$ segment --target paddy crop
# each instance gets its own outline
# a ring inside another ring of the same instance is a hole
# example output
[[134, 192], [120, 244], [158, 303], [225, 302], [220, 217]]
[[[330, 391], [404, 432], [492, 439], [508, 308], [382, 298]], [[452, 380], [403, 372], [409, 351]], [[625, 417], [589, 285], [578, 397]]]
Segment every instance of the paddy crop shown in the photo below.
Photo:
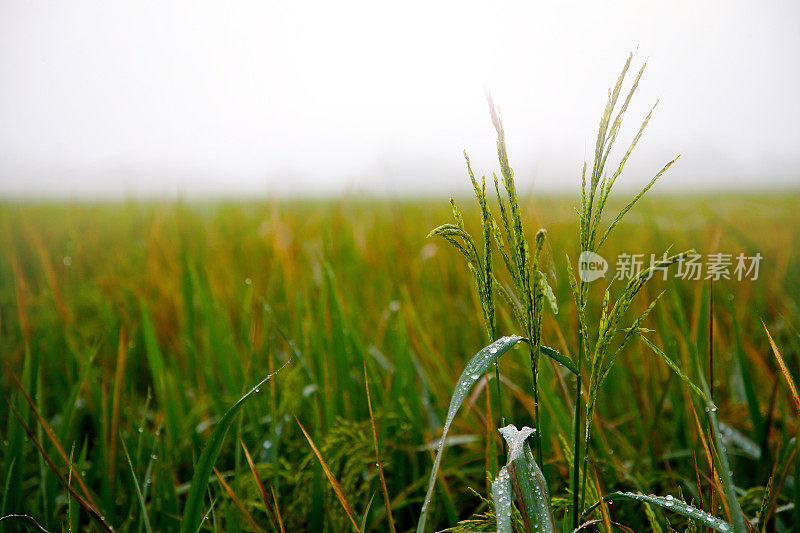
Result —
[[[29, 526], [56, 530], [195, 531], [405, 531], [453, 528], [459, 531], [531, 530], [665, 531], [791, 531], [800, 521], [797, 372], [800, 353], [797, 237], [800, 233], [799, 193], [647, 196], [630, 205], [637, 191], [608, 193], [616, 167], [604, 174], [607, 140], [616, 137], [615, 113], [607, 112], [605, 138], [587, 169], [583, 195], [545, 197], [518, 192], [499, 116], [494, 116], [500, 158], [497, 184], [470, 169], [475, 198], [381, 200], [353, 197], [329, 201], [11, 204], [0, 205], [0, 346], [4, 403], [0, 418], [0, 528], [8, 532]], [[672, 267], [641, 278], [612, 280], [626, 255], [662, 258], [679, 263], [683, 251], [733, 256], [728, 279], [685, 279]], [[583, 283], [575, 262], [586, 249], [601, 254], [611, 266], [605, 278]], [[736, 255], [762, 256], [757, 279], [736, 279]], [[617, 111], [628, 93], [615, 87]], [[461, 245], [457, 251], [430, 231]]]

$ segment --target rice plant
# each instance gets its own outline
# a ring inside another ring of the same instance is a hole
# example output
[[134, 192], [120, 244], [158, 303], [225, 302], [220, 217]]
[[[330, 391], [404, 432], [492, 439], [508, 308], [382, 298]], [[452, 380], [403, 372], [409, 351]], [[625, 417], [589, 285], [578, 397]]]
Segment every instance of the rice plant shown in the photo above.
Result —
[[[485, 191], [485, 178], [478, 185], [467, 156], [467, 168], [480, 209], [484, 252], [481, 258], [452, 198], [455, 223], [438, 227], [430, 233], [443, 237], [464, 255], [474, 278], [490, 341], [495, 336], [493, 291], [495, 287], [511, 308], [525, 337], [505, 337], [481, 350], [470, 362], [458, 382], [439, 445], [417, 531], [424, 532], [431, 500], [448, 427], [471, 385], [490, 363], [494, 365], [498, 390], [500, 385], [497, 361], [512, 345], [525, 339], [530, 349], [535, 428], [540, 428], [538, 370], [541, 345], [542, 304], [547, 294], [557, 312], [552, 291], [538, 265], [545, 236], [544, 230], [538, 231], [533, 255], [525, 238], [519, 199], [507, 153], [502, 122], [490, 97], [489, 104], [493, 124], [497, 133], [497, 150], [505, 195], [501, 195], [498, 178], [494, 177], [500, 223], [496, 222], [489, 209]], [[664, 257], [632, 277], [612, 305], [610, 291], [606, 288], [598, 319], [596, 336], [589, 333], [592, 325], [588, 310], [588, 286], [582, 275], [577, 279], [567, 254], [567, 267], [577, 313], [575, 357], [569, 365], [561, 354], [545, 346], [546, 353], [569, 368], [576, 379], [573, 407], [572, 447], [564, 452], [572, 458], [570, 491], [571, 503], [563, 518], [563, 531], [577, 530], [593, 510], [604, 505], [604, 500], [586, 509], [587, 486], [592, 485], [590, 494], [601, 495], [601, 488], [590, 480], [591, 428], [599, 393], [616, 360], [633, 339], [640, 338], [681, 378], [706, 406], [715, 441], [719, 444], [718, 426], [709, 392], [696, 385], [678, 365], [643, 335], [649, 331], [641, 325], [657, 302], [658, 296], [626, 327], [623, 322], [634, 299], [652, 275], [680, 261], [692, 251]], [[621, 128], [623, 119], [647, 65], [640, 68], [624, 99], [620, 101], [624, 82], [632, 61], [630, 54], [609, 95], [600, 123], [591, 168], [584, 162], [580, 199], [578, 240], [581, 254], [597, 252], [623, 218], [678, 158], [673, 159], [664, 165], [638, 194], [627, 203], [602, 232], [603, 215], [613, 186], [639, 141], [652, 115], [648, 113], [618, 164], [610, 173], [606, 170], [608, 159]], [[539, 466], [543, 461], [541, 431], [527, 427], [521, 431], [510, 425], [500, 429], [509, 444], [509, 464], [498, 471], [492, 486], [497, 531], [511, 532], [512, 484], [525, 531], [555, 531], [547, 494], [547, 484]], [[746, 529], [736, 498], [725, 451], [722, 446], [719, 455], [733, 525], [669, 496], [663, 499], [627, 491], [619, 495], [666, 508], [694, 519], [717, 531], [743, 533]], [[495, 243], [513, 283], [513, 288], [506, 288], [493, 277], [491, 266], [490, 234], [494, 236]], [[537, 458], [530, 454], [525, 439], [536, 434]], [[588, 386], [583, 417], [584, 385]], [[609, 528], [607, 513], [602, 517]]]

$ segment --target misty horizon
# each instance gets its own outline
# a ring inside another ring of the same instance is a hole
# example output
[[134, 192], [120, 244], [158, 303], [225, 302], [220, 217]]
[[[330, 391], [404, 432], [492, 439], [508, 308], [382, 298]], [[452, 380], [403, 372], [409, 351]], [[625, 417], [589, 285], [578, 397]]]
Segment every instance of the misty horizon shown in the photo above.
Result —
[[553, 5], [422, 2], [392, 8], [354, 0], [332, 6], [311, 1], [288, 5], [274, 3], [130, 5], [89, 2], [77, 4], [5, 2], [0, 10], [0, 198], [99, 198], [150, 197], [326, 196], [352, 192], [390, 196], [427, 195], [470, 191], [462, 151], [468, 151], [476, 174], [490, 177], [497, 169], [494, 134], [483, 91], [490, 89], [503, 114], [510, 157], [521, 191], [557, 193], [578, 190], [582, 163], [592, 158], [593, 142], [605, 98], [629, 52], [633, 51], [632, 72], [646, 60], [648, 65], [621, 132], [618, 159], [653, 105], [659, 104], [618, 185], [622, 189], [639, 189], [674, 156], [681, 156], [652, 192], [797, 188], [800, 183], [800, 103], [795, 95], [800, 77], [800, 7], [791, 2], [671, 4], [668, 10], [625, 1], [610, 8], [583, 2]]

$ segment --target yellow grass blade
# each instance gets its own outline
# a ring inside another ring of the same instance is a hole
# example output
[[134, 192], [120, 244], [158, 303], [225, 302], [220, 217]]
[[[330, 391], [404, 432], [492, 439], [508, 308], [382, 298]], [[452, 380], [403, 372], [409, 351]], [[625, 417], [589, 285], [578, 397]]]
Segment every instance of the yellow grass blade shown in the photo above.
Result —
[[396, 531], [391, 509], [391, 504], [385, 480], [382, 464], [380, 458], [377, 434], [374, 416], [369, 389], [369, 381], [367, 373], [366, 360], [364, 362], [365, 384], [367, 398], [375, 450], [376, 458], [384, 501], [384, 503], [388, 517], [390, 530], [393, 533]]
[[264, 486], [260, 478], [257, 473], [255, 465], [249, 452], [243, 441], [240, 440], [247, 461], [261, 493], [264, 502], [270, 515], [272, 521], [276, 528], [277, 529], [282, 530], [276, 517]]
[[255, 522], [251, 514], [249, 513], [228, 483], [225, 480], [217, 468], [213, 466], [213, 470], [224, 489], [250, 525], [255, 531], [264, 531]]
[[[68, 464], [71, 473], [75, 470], [74, 466], [52, 430], [45, 420], [39, 412], [33, 400], [23, 386], [16, 374], [12, 372], [12, 377], [23, 395], [31, 410], [49, 438], [62, 458]], [[87, 502], [95, 513], [99, 516], [100, 512], [88, 488], [80, 475], [75, 472], [75, 476]]]
[[339, 500], [346, 512], [354, 527], [357, 532], [360, 532], [355, 516], [351, 507], [347, 501], [341, 488], [320, 452], [307, 432], [295, 415], [295, 419], [320, 463]]
[[271, 484], [270, 488], [272, 495], [273, 501], [277, 517], [280, 533], [285, 533], [285, 531], [280, 511], [275, 493], [274, 488]]
[[798, 395], [797, 389], [787, 366], [768, 329], [767, 329], [762, 319], [762, 324], [768, 337], [772, 350], [789, 389], [791, 395], [798, 415], [800, 415], [800, 395]]

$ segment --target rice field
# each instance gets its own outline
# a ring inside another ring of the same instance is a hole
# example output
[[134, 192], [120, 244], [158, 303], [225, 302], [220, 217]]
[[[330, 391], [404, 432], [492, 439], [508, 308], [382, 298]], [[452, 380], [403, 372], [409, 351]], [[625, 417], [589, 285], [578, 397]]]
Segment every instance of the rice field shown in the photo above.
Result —
[[[82, 498], [117, 530], [178, 531], [194, 467], [223, 413], [262, 378], [284, 367], [243, 406], [227, 433], [203, 494], [204, 527], [227, 532], [276, 529], [248, 461], [245, 448], [286, 531], [342, 531], [354, 527], [302, 432], [302, 423], [339, 485], [360, 528], [387, 531], [389, 520], [382, 497], [365, 386], [368, 381], [380, 456], [396, 531], [415, 528], [442, 422], [457, 379], [469, 358], [485, 345], [481, 308], [468, 271], [455, 250], [425, 235], [451, 215], [446, 201], [381, 201], [353, 198], [333, 202], [2, 205], [0, 230], [5, 260], [0, 263], [4, 408], [2, 412], [2, 514], [29, 514], [48, 530], [100, 528], [77, 498]], [[765, 323], [796, 380], [798, 352], [798, 195], [657, 197], [642, 202], [608, 243], [604, 255], [692, 248], [703, 251], [758, 252], [764, 257], [758, 280], [689, 281], [655, 276], [632, 305], [639, 312], [658, 291], [668, 290], [645, 321], [649, 338], [692, 374], [693, 356], [709, 371], [709, 352], [714, 349], [713, 390], [740, 504], [746, 517], [757, 517], [771, 478], [767, 507], [771, 529], [787, 532], [794, 521], [797, 413], [761, 322]], [[600, 393], [594, 421], [592, 474], [604, 495], [621, 489], [679, 497], [708, 509], [715, 498], [724, 519], [723, 488], [711, 477], [709, 428], [703, 410], [680, 379], [641, 342], [622, 352]], [[490, 510], [477, 493], [487, 498], [486, 466], [503, 453], [498, 420], [483, 386], [477, 386], [454, 421], [441, 469], [430, 523], [441, 529]], [[576, 312], [569, 286], [565, 255], [577, 256], [575, 198], [528, 198], [522, 205], [530, 231], [547, 227], [552, 281], [560, 313], [543, 315], [542, 340], [567, 355], [575, 351]], [[566, 506], [574, 382], [562, 368], [543, 360], [539, 377], [543, 464], [556, 515]], [[518, 425], [534, 425], [527, 351], [517, 348], [499, 362], [504, 416]], [[640, 504], [618, 502], [608, 508], [612, 519], [636, 531], [651, 530], [647, 512]], [[499, 305], [496, 326], [502, 335], [519, 333], [510, 310]], [[654, 509], [652, 519], [663, 528], [686, 529], [686, 519]], [[479, 212], [466, 197], [461, 202], [467, 228], [480, 227]], [[600, 306], [605, 281], [589, 284], [589, 305]], [[74, 490], [72, 498], [60, 483], [65, 479]]]
[[505, 150], [503, 126], [491, 107], [498, 136], [499, 181], [472, 179], [476, 196], [384, 200], [354, 196], [330, 200], [0, 203], [0, 345], [4, 406], [0, 413], [0, 530], [5, 531], [384, 531], [723, 531], [799, 531], [800, 511], [798, 357], [800, 193], [645, 195], [614, 191], [603, 167], [618, 127], [609, 107], [601, 123], [597, 152], [574, 196], [519, 195]]

